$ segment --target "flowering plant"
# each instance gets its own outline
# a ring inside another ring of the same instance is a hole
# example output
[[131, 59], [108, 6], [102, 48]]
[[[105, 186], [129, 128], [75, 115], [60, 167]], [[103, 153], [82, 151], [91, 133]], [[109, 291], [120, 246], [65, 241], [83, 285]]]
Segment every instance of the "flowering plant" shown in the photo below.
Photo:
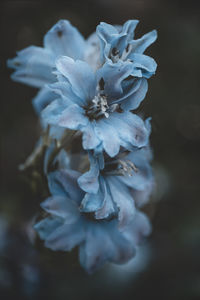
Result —
[[33, 226], [47, 247], [53, 250], [69, 251], [77, 245], [79, 249], [79, 257], [81, 265], [90, 273], [102, 266], [105, 262], [124, 263], [135, 255], [136, 249], [144, 237], [150, 234], [151, 226], [147, 216], [139, 210], [149, 199], [154, 183], [152, 171], [150, 164], [152, 157], [149, 141], [149, 137], [151, 129], [150, 119], [144, 120], [132, 111], [137, 109], [145, 96], [148, 88], [147, 81], [156, 71], [156, 64], [154, 59], [144, 54], [145, 49], [156, 40], [157, 35], [155, 30], [138, 39], [134, 39], [134, 33], [138, 20], [129, 20], [122, 26], [112, 26], [103, 22], [98, 25], [95, 33], [85, 40], [75, 27], [71, 25], [69, 21], [61, 20], [48, 31], [44, 38], [44, 47], [31, 46], [19, 52], [15, 58], [8, 60], [8, 66], [15, 70], [12, 75], [12, 79], [41, 89], [33, 100], [33, 105], [39, 117], [43, 133], [30, 157], [21, 168], [36, 168], [48, 189], [48, 196], [41, 204], [42, 209], [46, 212], [45, 216]]

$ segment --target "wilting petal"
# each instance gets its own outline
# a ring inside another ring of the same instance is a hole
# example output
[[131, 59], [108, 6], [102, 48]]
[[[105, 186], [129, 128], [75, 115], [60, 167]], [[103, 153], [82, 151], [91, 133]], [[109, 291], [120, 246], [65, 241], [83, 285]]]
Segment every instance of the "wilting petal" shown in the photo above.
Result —
[[61, 55], [66, 56], [72, 57], [74, 59], [82, 59], [84, 53], [85, 47], [85, 42], [83, 37], [75, 27], [71, 25], [69, 21], [65, 20], [61, 20], [51, 28], [47, 33], [44, 38], [44, 44], [45, 48], [49, 49], [57, 56]]
[[36, 87], [42, 87], [46, 84], [55, 81], [55, 76], [52, 72], [53, 68], [55, 65], [54, 61], [54, 57], [49, 50], [34, 46], [30, 46], [22, 50], [17, 53], [17, 57], [8, 60], [8, 67], [15, 69], [15, 72], [10, 76], [13, 80], [30, 85]]
[[76, 61], [69, 57], [64, 56], [59, 58], [58, 58], [56, 62], [56, 66], [58, 70], [70, 83], [72, 87], [72, 89], [77, 96], [84, 100], [91, 100], [93, 99], [95, 95], [96, 85], [96, 79], [94, 74], [90, 66], [86, 63], [78, 60]]

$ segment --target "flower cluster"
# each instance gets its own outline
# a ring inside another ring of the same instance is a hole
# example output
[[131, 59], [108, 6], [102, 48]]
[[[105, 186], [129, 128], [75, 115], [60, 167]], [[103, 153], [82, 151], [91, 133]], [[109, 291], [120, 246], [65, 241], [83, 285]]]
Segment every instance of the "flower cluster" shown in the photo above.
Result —
[[98, 25], [95, 33], [85, 40], [75, 27], [71, 25], [69, 21], [61, 20], [48, 31], [44, 38], [44, 47], [31, 46], [18, 52], [16, 58], [8, 60], [8, 66], [15, 69], [12, 79], [41, 89], [33, 100], [33, 105], [38, 115], [44, 132], [33, 153], [24, 165], [24, 168], [33, 164], [37, 159], [42, 157], [43, 173], [48, 185], [49, 197], [41, 203], [41, 207], [46, 213], [46, 217], [36, 223], [34, 227], [41, 239], [45, 241], [45, 246], [53, 250], [69, 251], [79, 245], [79, 257], [81, 265], [90, 273], [94, 271], [108, 261], [116, 263], [124, 263], [134, 256], [138, 245], [144, 237], [150, 233], [151, 227], [148, 218], [140, 209], [149, 199], [154, 182], [150, 163], [152, 156], [149, 144], [149, 137], [151, 128], [149, 119], [144, 120], [132, 111], [137, 109], [145, 96], [148, 88], [147, 81], [156, 71], [156, 64], [154, 59], [144, 54], [145, 49], [156, 40], [157, 34], [155, 30], [148, 33], [138, 39], [134, 39], [134, 33], [138, 20], [129, 20], [122, 26], [112, 26], [103, 22]]

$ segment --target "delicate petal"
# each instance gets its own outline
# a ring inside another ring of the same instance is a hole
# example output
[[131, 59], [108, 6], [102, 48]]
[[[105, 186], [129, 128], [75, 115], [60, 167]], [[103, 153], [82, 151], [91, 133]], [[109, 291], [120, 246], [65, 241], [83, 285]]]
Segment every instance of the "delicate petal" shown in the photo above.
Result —
[[146, 49], [147, 48], [153, 43], [154, 43], [157, 38], [157, 31], [155, 30], [152, 31], [144, 35], [139, 39], [131, 41], [130, 43], [132, 46], [132, 52], [137, 53], [143, 53]]
[[128, 224], [134, 217], [135, 212], [135, 208], [133, 199], [127, 187], [121, 183], [113, 176], [109, 176], [108, 180], [107, 181], [109, 185], [113, 201], [115, 202], [119, 210], [119, 217], [118, 215], [119, 221], [119, 227], [122, 228]]
[[125, 110], [126, 111], [137, 109], [140, 104], [143, 100], [144, 99], [148, 89], [148, 84], [146, 79], [145, 78], [141, 78], [143, 79], [140, 79], [140, 85], [137, 90], [133, 93], [130, 93], [130, 94], [124, 101], [120, 100], [121, 102], [121, 108]]
[[88, 122], [87, 126], [86, 127], [82, 129], [83, 134], [82, 139], [83, 148], [87, 150], [95, 149], [96, 148], [101, 144], [101, 140], [98, 137], [95, 132], [95, 128], [96, 126], [93, 121], [93, 124]]
[[58, 218], [52, 217], [53, 216], [49, 217], [48, 217], [40, 221], [34, 225], [34, 229], [36, 230], [39, 235], [41, 239], [45, 240], [52, 232], [60, 226], [62, 225], [62, 220]]
[[58, 123], [63, 112], [66, 108], [67, 106], [68, 108], [69, 103], [61, 98], [58, 98], [52, 102], [47, 106], [45, 108], [41, 113], [41, 118], [44, 125], [47, 124], [58, 125]]
[[122, 113], [113, 113], [108, 120], [109, 124], [113, 126], [118, 134], [118, 135], [121, 140], [120, 144], [123, 146], [127, 147], [130, 145], [136, 147], [141, 147], [147, 145], [149, 136], [149, 133], [147, 129], [143, 120], [138, 116], [137, 115], [130, 112], [126, 112]]
[[154, 59], [150, 57], [143, 54], [137, 53], [131, 53], [129, 57], [133, 62], [133, 68], [132, 75], [135, 76], [136, 76], [136, 72], [140, 71], [140, 73], [137, 73], [137, 76], [140, 77], [144, 76], [145, 78], [149, 78], [155, 73], [157, 66], [157, 65]]
[[78, 188], [77, 180], [80, 175], [80, 173], [76, 171], [72, 170], [59, 170], [61, 171], [56, 171], [49, 174], [48, 177], [48, 182], [50, 191], [53, 195], [66, 196], [74, 201], [81, 201], [83, 196], [83, 192]]
[[79, 257], [81, 265], [89, 272], [87, 273], [92, 273], [96, 270], [104, 265], [106, 261], [111, 261], [117, 263], [124, 263], [135, 255], [135, 249], [132, 245], [117, 229], [117, 224], [115, 221], [111, 221], [108, 223], [96, 224], [92, 224], [87, 226], [87, 238], [85, 242], [80, 246], [79, 251]]
[[70, 224], [76, 222], [79, 217], [79, 212], [76, 204], [65, 196], [61, 196], [59, 195], [57, 196], [53, 196], [48, 198], [44, 201], [41, 203], [41, 207], [47, 212], [55, 216], [62, 217], [60, 218], [66, 219], [65, 223]]
[[96, 85], [96, 80], [94, 74], [92, 70], [88, 64], [84, 62], [79, 60], [75, 61], [69, 57], [64, 56], [59, 58], [58, 58], [56, 62], [56, 66], [59, 72], [64, 76], [65, 76], [70, 83], [72, 87], [72, 89], [77, 96], [84, 100], [91, 100], [93, 99], [95, 95]]
[[135, 245], [136, 245], [140, 244], [143, 238], [151, 233], [151, 225], [149, 220], [145, 214], [139, 211], [137, 211], [133, 220], [127, 227], [124, 231], [123, 233], [126, 238]]
[[94, 33], [90, 35], [86, 41], [86, 45], [84, 57], [84, 61], [86, 61], [92, 68], [95, 71], [99, 68], [101, 64], [100, 61], [100, 43], [97, 35], [95, 31]]
[[78, 183], [81, 188], [82, 189], [86, 192], [96, 194], [99, 188], [99, 182], [98, 178], [99, 174], [99, 167], [98, 162], [89, 152], [90, 166], [90, 170], [78, 178]]
[[71, 25], [69, 21], [65, 20], [61, 20], [51, 28], [47, 33], [44, 38], [44, 46], [55, 54], [55, 56], [63, 55], [71, 57], [74, 59], [81, 59], [83, 56], [85, 46], [85, 42], [83, 37], [75, 27]]
[[104, 22], [101, 22], [97, 27], [97, 33], [99, 37], [105, 41], [110, 42], [112, 41], [113, 37], [114, 36], [118, 34], [118, 30], [113, 26]]
[[71, 224], [65, 224], [59, 227], [50, 234], [45, 241], [45, 246], [55, 251], [59, 250], [64, 251], [69, 251], [77, 245], [78, 245], [84, 240], [85, 236], [84, 228], [80, 225], [82, 225], [80, 220], [79, 222]]
[[104, 227], [94, 223], [87, 227], [87, 238], [84, 243], [80, 245], [79, 252], [79, 257], [81, 265], [89, 272], [87, 273], [92, 273], [97, 269], [101, 267], [104, 263], [112, 257], [112, 250], [113, 246], [109, 236], [104, 228]]
[[129, 154], [126, 158], [127, 160], [132, 162], [136, 167], [137, 168], [137, 172], [133, 171], [133, 175], [128, 177], [121, 177], [120, 180], [126, 184], [126, 185], [135, 190], [145, 190], [147, 186], [152, 185], [153, 182], [153, 178], [152, 169], [149, 163], [149, 161], [146, 157], [145, 148], [141, 148], [143, 149], [138, 149]]
[[34, 46], [30, 46], [18, 52], [16, 57], [12, 59], [8, 60], [8, 67], [15, 69], [15, 72], [10, 76], [13, 80], [30, 85], [36, 87], [42, 87], [46, 84], [54, 81], [56, 76], [52, 73], [52, 69], [54, 66], [54, 57], [49, 50]]
[[102, 208], [101, 208], [95, 212], [95, 218], [98, 219], [105, 219], [112, 215], [116, 214], [116, 207], [114, 203], [110, 192], [109, 185], [108, 185], [105, 180], [105, 185], [104, 200]]
[[41, 89], [38, 93], [36, 97], [33, 98], [32, 103], [35, 110], [38, 115], [40, 115], [41, 111], [54, 100], [57, 98], [57, 95], [51, 90], [47, 87], [45, 85], [45, 87]]
[[82, 108], [75, 104], [70, 106], [63, 111], [59, 117], [58, 121], [58, 125], [63, 127], [75, 130], [79, 130], [82, 126], [86, 126], [88, 123], [88, 118], [84, 115], [84, 111]]
[[69, 103], [70, 104], [74, 104], [83, 105], [87, 103], [83, 100], [85, 99], [80, 99], [73, 91], [70, 83], [64, 78], [64, 81], [62, 77], [62, 80], [58, 75], [58, 81], [49, 85], [48, 86], [49, 89], [57, 95], [66, 99]]
[[81, 208], [80, 208], [82, 212], [94, 212], [102, 208], [104, 202], [105, 194], [105, 185], [104, 180], [101, 176], [99, 179], [99, 187], [98, 192], [94, 193], [86, 193], [81, 203]]
[[117, 99], [121, 97], [123, 93], [122, 82], [122, 81], [130, 75], [132, 71], [132, 63], [126, 62], [128, 63], [122, 63], [124, 62], [120, 61], [117, 63], [113, 64], [109, 63], [105, 63], [102, 68], [98, 70], [97, 75], [99, 81], [102, 77], [103, 78], [105, 83], [104, 88], [105, 94], [108, 95], [109, 99]]
[[117, 133], [116, 129], [111, 125], [110, 124], [106, 119], [102, 119], [97, 122], [96, 128], [96, 132], [100, 140], [101, 139], [103, 143], [103, 146], [105, 150], [109, 156], [114, 157], [119, 152], [120, 146], [120, 140]]
[[127, 42], [128, 42], [134, 38], [134, 32], [136, 27], [139, 22], [138, 20], [128, 20], [128, 21], [124, 23], [122, 30], [122, 32], [126, 33], [128, 37]]

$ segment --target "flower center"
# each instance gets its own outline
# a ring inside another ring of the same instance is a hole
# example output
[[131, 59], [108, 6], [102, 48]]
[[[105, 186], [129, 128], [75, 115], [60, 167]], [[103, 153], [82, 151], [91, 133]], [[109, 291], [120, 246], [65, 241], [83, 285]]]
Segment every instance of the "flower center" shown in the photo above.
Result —
[[132, 45], [128, 44], [121, 54], [120, 53], [120, 52], [116, 47], [112, 48], [112, 49], [109, 56], [113, 63], [117, 63], [120, 60], [124, 61], [128, 59], [127, 58], [130, 53], [132, 49]]
[[120, 159], [121, 158], [117, 159], [116, 159], [109, 161], [106, 162], [105, 168], [103, 171], [104, 174], [110, 176], [114, 176], [112, 175], [119, 176], [133, 176], [133, 172], [138, 172], [138, 170], [137, 168], [132, 161], [128, 160]]
[[118, 106], [118, 104], [113, 104], [109, 106], [107, 100], [106, 96], [98, 94], [92, 100], [90, 104], [85, 110], [87, 117], [92, 120], [92, 119], [96, 119], [96, 120], [101, 118], [104, 117], [108, 118], [110, 113], [114, 112]]

